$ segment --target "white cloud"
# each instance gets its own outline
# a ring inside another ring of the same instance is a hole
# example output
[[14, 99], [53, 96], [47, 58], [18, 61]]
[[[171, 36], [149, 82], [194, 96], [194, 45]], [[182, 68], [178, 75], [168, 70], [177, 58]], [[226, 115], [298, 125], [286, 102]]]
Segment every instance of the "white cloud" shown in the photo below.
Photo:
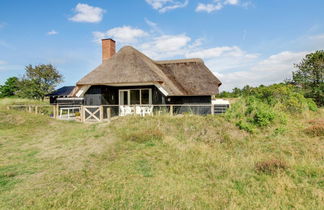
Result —
[[185, 54], [188, 47], [189, 42], [192, 39], [184, 34], [180, 34], [178, 35], [165, 35], [154, 37], [152, 37], [149, 41], [142, 43], [139, 47], [144, 53], [151, 57], [155, 59], [169, 58], [170, 57], [183, 55]]
[[223, 3], [225, 4], [234, 5], [238, 5], [239, 4], [239, 0], [227, 0]]
[[214, 4], [207, 4], [199, 3], [198, 6], [197, 6], [195, 11], [198, 12], [205, 12], [210, 13], [214, 11], [220, 10], [224, 7], [223, 6], [220, 2], [218, 2]]
[[208, 59], [223, 56], [238, 57], [253, 58], [251, 59], [258, 57], [258, 55], [254, 54], [248, 54], [236, 46], [228, 47], [230, 46], [223, 46], [225, 47], [220, 47], [205, 49], [193, 52], [186, 54], [186, 57], [197, 57], [205, 59]]
[[74, 9], [74, 10], [76, 14], [68, 20], [70, 20], [76, 22], [81, 22], [96, 23], [101, 21], [103, 17], [104, 12], [106, 11], [101, 8], [91, 6], [87, 4], [78, 3]]
[[157, 27], [157, 23], [154, 22], [149, 20], [150, 19], [145, 18], [145, 20], [146, 24], [153, 28]]
[[[240, 1], [238, 0], [214, 0], [210, 3], [206, 3], [208, 4], [202, 3], [198, 3], [198, 4], [195, 11], [198, 12], [205, 12], [209, 13], [223, 9], [226, 5], [229, 5], [236, 6], [240, 5]], [[247, 5], [244, 3], [243, 2], [242, 6], [245, 7], [244, 5]]]
[[146, 0], [147, 3], [151, 5], [153, 9], [157, 10], [161, 13], [162, 13], [179, 8], [182, 8], [187, 6], [189, 2], [189, 0], [154, 0]]
[[121, 26], [123, 27], [119, 27], [113, 28], [105, 32], [93, 32], [96, 42], [97, 41], [101, 39], [109, 37], [114, 39], [118, 42], [122, 43], [123, 44], [129, 44], [137, 42], [137, 39], [148, 35], [148, 33], [140, 29], [131, 27], [132, 26]]
[[2, 60], [0, 60], [0, 65], [6, 64], [6, 62]]
[[[294, 69], [294, 64], [299, 62], [308, 52], [294, 52], [287, 51], [272, 55], [265, 59], [254, 62], [247, 66], [242, 65], [242, 71], [222, 72], [218, 74], [218, 75], [223, 83], [222, 90], [230, 90], [236, 87], [242, 87], [246, 85], [255, 86], [262, 84], [267, 85], [284, 81], [286, 79], [291, 78], [292, 73], [291, 73]], [[217, 66], [214, 65], [213, 69], [217, 70]]]
[[58, 34], [58, 32], [54, 30], [50, 30], [52, 31], [47, 32], [47, 35], [54, 35]]

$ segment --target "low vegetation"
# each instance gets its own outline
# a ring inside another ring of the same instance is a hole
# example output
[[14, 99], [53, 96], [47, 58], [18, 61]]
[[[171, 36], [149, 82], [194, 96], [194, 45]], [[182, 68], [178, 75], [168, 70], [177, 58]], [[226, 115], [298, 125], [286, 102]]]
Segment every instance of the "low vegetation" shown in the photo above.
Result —
[[319, 109], [312, 99], [307, 99], [300, 93], [296, 92], [294, 86], [282, 84], [277, 84], [269, 86], [261, 86], [250, 90], [249, 94], [241, 97], [225, 115], [227, 119], [237, 125], [241, 129], [251, 133], [256, 132], [262, 132], [264, 128], [275, 127], [279, 133], [279, 131], [284, 131], [287, 124], [288, 118], [292, 118], [311, 112], [315, 112]]
[[[109, 123], [86, 124], [51, 119], [45, 116], [5, 109], [5, 105], [18, 102], [12, 99], [0, 100], [0, 209], [123, 209], [234, 209], [238, 208], [249, 209], [284, 209], [288, 208], [309, 209], [322, 209], [324, 205], [323, 128], [324, 109], [312, 111], [307, 101], [301, 106], [302, 112], [284, 108], [278, 98], [276, 102], [266, 102], [261, 96], [241, 98], [225, 116], [200, 116], [188, 115], [171, 117], [166, 115], [142, 118], [133, 116], [116, 119]], [[241, 127], [250, 126], [253, 132], [249, 132]]]

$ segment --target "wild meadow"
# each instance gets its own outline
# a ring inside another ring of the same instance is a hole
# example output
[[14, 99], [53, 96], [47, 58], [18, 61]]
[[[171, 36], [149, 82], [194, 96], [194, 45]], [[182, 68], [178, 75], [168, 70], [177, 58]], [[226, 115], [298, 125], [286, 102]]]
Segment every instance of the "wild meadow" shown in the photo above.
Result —
[[251, 96], [239, 99], [225, 115], [198, 116], [189, 114], [174, 116], [167, 115], [143, 117], [133, 116], [118, 118], [106, 123], [83, 123], [55, 120], [45, 116], [20, 111], [8, 110], [4, 107], [16, 101], [2, 98], [0, 105], [0, 209], [227, 209], [324, 209], [324, 110], [315, 106], [312, 102], [281, 87], [276, 87], [271, 90], [259, 90]]

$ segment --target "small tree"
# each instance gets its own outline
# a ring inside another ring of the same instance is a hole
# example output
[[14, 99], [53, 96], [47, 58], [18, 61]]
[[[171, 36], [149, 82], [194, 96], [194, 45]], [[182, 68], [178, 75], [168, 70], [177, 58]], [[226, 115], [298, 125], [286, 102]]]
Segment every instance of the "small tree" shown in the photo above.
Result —
[[299, 64], [295, 64], [295, 67], [299, 69], [293, 73], [293, 82], [301, 87], [304, 91], [306, 97], [313, 98], [318, 105], [323, 106], [324, 104], [324, 51], [320, 50], [313, 53], [308, 54]]
[[53, 65], [49, 64], [46, 65], [44, 64], [40, 65], [38, 65], [34, 67], [31, 65], [26, 66], [25, 69], [26, 70], [25, 74], [19, 83], [19, 90], [18, 95], [21, 97], [33, 98], [40, 99], [44, 99], [45, 95], [53, 91], [56, 86], [63, 81], [63, 77]]
[[5, 97], [7, 97], [14, 96], [16, 92], [18, 89], [18, 78], [16, 77], [11, 77], [7, 79], [4, 85], [0, 86], [0, 98]]

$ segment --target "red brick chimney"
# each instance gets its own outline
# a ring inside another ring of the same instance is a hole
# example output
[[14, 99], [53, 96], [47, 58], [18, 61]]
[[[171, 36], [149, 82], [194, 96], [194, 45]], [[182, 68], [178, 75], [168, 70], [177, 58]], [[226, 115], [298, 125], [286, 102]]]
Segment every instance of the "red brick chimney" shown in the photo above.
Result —
[[112, 39], [102, 39], [102, 62], [106, 61], [114, 55], [116, 51], [116, 44], [114, 40]]

